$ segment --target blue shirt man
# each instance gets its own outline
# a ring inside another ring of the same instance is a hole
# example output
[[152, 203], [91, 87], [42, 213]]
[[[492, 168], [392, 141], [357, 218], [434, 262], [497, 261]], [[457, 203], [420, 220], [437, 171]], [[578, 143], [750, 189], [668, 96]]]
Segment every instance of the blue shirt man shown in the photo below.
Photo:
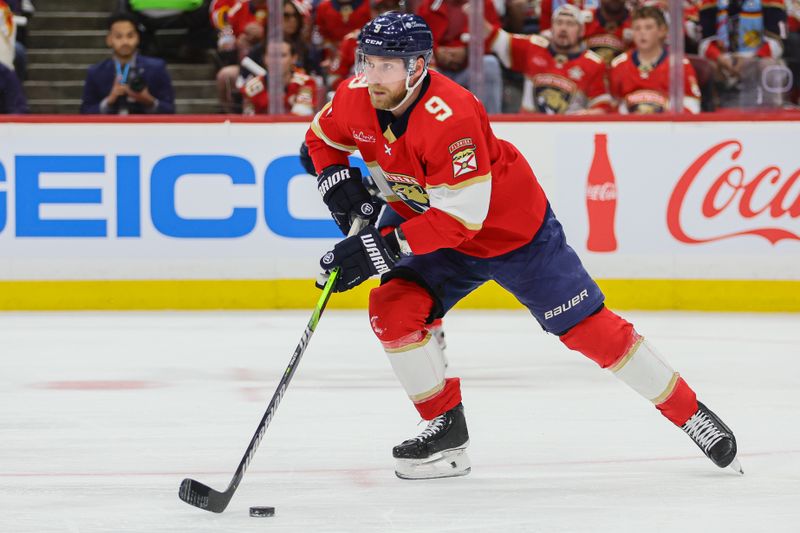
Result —
[[0, 64], [0, 114], [25, 114], [29, 112], [27, 102], [20, 83], [15, 73], [10, 69], [2, 64]]

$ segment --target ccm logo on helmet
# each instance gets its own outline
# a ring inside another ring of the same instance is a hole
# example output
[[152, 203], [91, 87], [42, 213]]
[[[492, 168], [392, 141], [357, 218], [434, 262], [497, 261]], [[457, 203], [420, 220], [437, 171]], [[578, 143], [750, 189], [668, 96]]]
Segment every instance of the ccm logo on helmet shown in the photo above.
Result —
[[366, 38], [365, 37], [364, 42], [367, 44], [378, 45], [382, 45], [383, 43], [383, 41], [381, 40]]

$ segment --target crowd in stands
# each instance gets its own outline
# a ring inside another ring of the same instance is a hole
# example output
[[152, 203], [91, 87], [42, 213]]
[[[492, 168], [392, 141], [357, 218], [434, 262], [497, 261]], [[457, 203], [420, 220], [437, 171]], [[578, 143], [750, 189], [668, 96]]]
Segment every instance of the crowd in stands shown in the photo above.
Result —
[[[267, 64], [271, 52], [280, 57], [284, 113], [306, 116], [321, 108], [343, 80], [352, 75], [359, 30], [369, 19], [389, 10], [416, 12], [430, 25], [435, 41], [432, 67], [469, 89], [470, 8], [468, 0], [282, 0], [283, 43], [267, 46], [268, 0], [124, 0], [109, 20], [107, 41], [110, 58], [88, 67], [80, 113], [176, 113], [174, 92], [168, 71], [170, 61], [215, 61], [220, 113], [265, 114], [269, 109]], [[669, 21], [667, 0], [483, 0], [484, 36], [482, 99], [488, 113], [600, 114], [613, 113], [658, 113], [670, 109]], [[728, 109], [782, 109], [798, 107], [800, 68], [800, 0], [683, 0], [684, 74], [682, 109], [690, 113]], [[27, 108], [21, 82], [25, 80], [25, 20], [34, 15], [32, 0], [0, 0], [0, 113], [25, 113]], [[159, 44], [158, 33], [167, 28], [185, 28], [185, 38], [178, 50]]]

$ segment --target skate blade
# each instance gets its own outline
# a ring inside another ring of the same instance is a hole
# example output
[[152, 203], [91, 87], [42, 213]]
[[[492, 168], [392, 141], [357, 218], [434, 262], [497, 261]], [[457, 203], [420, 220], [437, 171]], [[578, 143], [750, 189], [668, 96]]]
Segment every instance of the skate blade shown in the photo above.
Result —
[[744, 473], [739, 461], [738, 458], [734, 458], [732, 462], [728, 465], [728, 468], [730, 468], [738, 474], [743, 475]]
[[465, 449], [458, 449], [444, 452], [424, 461], [407, 459], [396, 459], [396, 464], [395, 473], [398, 478], [408, 480], [433, 479], [463, 476], [469, 474], [471, 470], [471, 463]]

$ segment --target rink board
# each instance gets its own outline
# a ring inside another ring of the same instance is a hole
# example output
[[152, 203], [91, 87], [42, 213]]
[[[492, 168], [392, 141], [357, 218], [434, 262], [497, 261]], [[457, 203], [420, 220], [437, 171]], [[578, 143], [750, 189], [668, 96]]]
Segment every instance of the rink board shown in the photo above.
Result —
[[[315, 190], [315, 179], [303, 172], [296, 153], [308, 124], [300, 122], [223, 121], [216, 117], [155, 123], [151, 120], [48, 123], [43, 118], [0, 122], [0, 309], [196, 309], [309, 308], [318, 295], [312, 285], [320, 255], [335, 243], [338, 234]], [[800, 311], [800, 161], [796, 149], [800, 120], [730, 121], [498, 121], [495, 133], [517, 145], [532, 165], [566, 231], [570, 243], [608, 295], [609, 303], [619, 308], [664, 309]], [[588, 249], [587, 180], [599, 134], [607, 137], [608, 155], [615, 178], [616, 215], [615, 222], [616, 250], [599, 253]], [[514, 308], [515, 300], [490, 283], [461, 304], [469, 308]], [[344, 308], [365, 307], [367, 287], [333, 298], [331, 306]], [[353, 164], [364, 164], [355, 154]]]

